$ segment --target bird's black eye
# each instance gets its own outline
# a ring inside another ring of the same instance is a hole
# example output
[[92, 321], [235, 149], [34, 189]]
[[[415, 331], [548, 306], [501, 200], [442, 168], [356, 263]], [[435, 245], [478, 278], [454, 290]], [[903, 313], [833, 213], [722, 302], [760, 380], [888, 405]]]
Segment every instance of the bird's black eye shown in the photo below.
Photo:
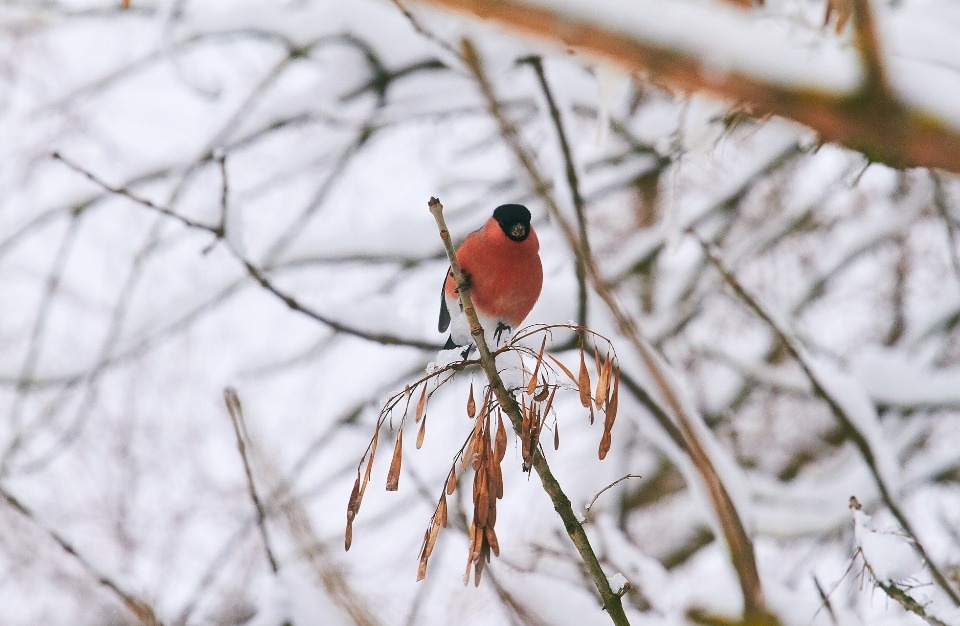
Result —
[[513, 225], [510, 231], [511, 237], [518, 240], [524, 238], [526, 235], [526, 225], [519, 223]]

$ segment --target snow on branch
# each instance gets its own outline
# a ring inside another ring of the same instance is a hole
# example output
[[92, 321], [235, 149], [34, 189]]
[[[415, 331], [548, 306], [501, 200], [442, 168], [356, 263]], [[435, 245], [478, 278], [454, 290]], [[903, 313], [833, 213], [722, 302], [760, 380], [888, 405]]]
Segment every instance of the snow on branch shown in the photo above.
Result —
[[960, 172], [960, 131], [927, 112], [905, 104], [902, 98], [888, 89], [873, 18], [866, 0], [856, 0], [851, 7], [861, 59], [859, 72], [851, 57], [824, 54], [816, 64], [782, 41], [774, 42], [753, 28], [749, 15], [732, 9], [664, 2], [628, 11], [622, 3], [610, 1], [585, 3], [523, 0], [418, 0], [423, 3], [467, 13], [610, 62], [685, 92], [702, 92], [743, 105], [758, 115], [779, 115], [813, 128], [824, 141], [839, 143], [864, 153], [869, 159], [899, 167], [924, 166]]

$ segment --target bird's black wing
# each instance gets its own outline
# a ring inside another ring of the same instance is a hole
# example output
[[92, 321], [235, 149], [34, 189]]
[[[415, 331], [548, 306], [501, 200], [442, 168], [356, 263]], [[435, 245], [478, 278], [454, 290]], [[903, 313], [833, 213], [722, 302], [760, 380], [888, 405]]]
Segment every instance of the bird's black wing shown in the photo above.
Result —
[[446, 276], [445, 274], [444, 281], [441, 286], [441, 294], [440, 309], [438, 325], [438, 332], [444, 332], [449, 328], [451, 320], [451, 316], [445, 300], [445, 292]]

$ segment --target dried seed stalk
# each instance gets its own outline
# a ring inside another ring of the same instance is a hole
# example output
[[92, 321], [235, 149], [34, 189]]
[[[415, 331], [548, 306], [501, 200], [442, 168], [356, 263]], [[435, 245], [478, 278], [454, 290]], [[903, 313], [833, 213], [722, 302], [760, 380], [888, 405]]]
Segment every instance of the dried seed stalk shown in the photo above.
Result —
[[495, 440], [495, 457], [498, 463], [502, 462], [502, 461], [505, 456], [507, 442], [506, 431], [502, 417], [502, 415], [498, 410], [498, 425]]
[[456, 473], [455, 464], [451, 466], [450, 472], [447, 479], [445, 491], [447, 495], [452, 495], [455, 490], [457, 482], [457, 477]]
[[491, 553], [499, 555], [499, 546], [494, 529], [497, 515], [496, 502], [503, 497], [504, 489], [501, 464], [506, 452], [506, 430], [500, 409], [498, 406], [496, 433], [491, 432], [492, 416], [490, 411], [478, 417], [472, 437], [474, 442], [472, 464], [475, 471], [472, 496], [474, 508], [470, 531], [470, 547], [464, 579], [464, 583], [468, 584], [471, 577], [471, 565], [475, 582], [478, 585], [485, 562], [489, 562]]
[[441, 496], [432, 518], [430, 527], [425, 532], [424, 539], [421, 547], [417, 577], [417, 581], [423, 580], [426, 574], [428, 562], [436, 543], [440, 528], [447, 526], [447, 510], [446, 495], [441, 492]]
[[542, 384], [542, 388], [533, 398], [538, 402], [543, 402], [549, 395], [551, 390], [546, 380], [543, 380]]
[[578, 384], [578, 380], [568, 368], [560, 361], [551, 355], [547, 355], [570, 379], [574, 384]]
[[548, 415], [553, 403], [556, 394], [559, 387], [554, 386], [548, 399], [544, 407], [543, 414], [544, 416]]
[[543, 336], [542, 343], [534, 369], [527, 386], [526, 391], [528, 395], [533, 395], [537, 385], [539, 371], [543, 360], [547, 336]]
[[348, 502], [347, 511], [347, 521], [345, 531], [345, 538], [344, 542], [345, 550], [348, 552], [352, 544], [352, 524], [357, 512], [359, 508], [360, 496], [360, 473], [358, 472], [356, 480]]
[[610, 380], [612, 369], [611, 353], [607, 352], [606, 357], [603, 363], [602, 368], [599, 374], [594, 400], [597, 409], [602, 410], [606, 402], [609, 389]]
[[589, 373], [585, 363], [585, 357], [583, 349], [580, 350], [580, 366], [578, 379], [577, 383], [579, 391], [579, 395], [582, 406], [586, 408], [590, 408], [592, 404], [590, 394], [591, 386]]
[[[604, 429], [599, 446], [598, 453], [599, 459], [603, 460], [611, 447], [612, 439], [612, 428], [615, 422], [618, 405], [619, 385], [619, 368], [616, 368], [614, 375], [613, 389], [606, 409], [604, 425]], [[606, 389], [603, 394], [606, 395]]]
[[619, 368], [617, 368], [614, 373], [614, 379], [612, 391], [609, 400], [608, 399], [605, 417], [605, 424], [604, 428], [608, 431], [612, 430], [613, 425], [616, 418], [618, 407], [619, 387], [620, 375]]
[[425, 435], [426, 417], [425, 415], [421, 422], [416, 441], [416, 449], [421, 449]]
[[396, 491], [398, 488], [400, 469], [401, 471], [402, 447], [402, 430], [397, 433], [397, 439], [387, 477], [386, 488], [387, 491]]
[[416, 408], [415, 422], [418, 424], [423, 416], [426, 404], [427, 394], [427, 387], [424, 383], [422, 392]]
[[611, 446], [612, 440], [610, 432], [605, 429], [602, 435], [598, 452], [598, 456], [600, 460], [603, 460], [608, 452]]
[[379, 428], [377, 428], [371, 441], [370, 450], [367, 461], [366, 469], [365, 469], [362, 482], [360, 486], [359, 497], [357, 505], [357, 509], [359, 509], [359, 505], [364, 493], [372, 472], [372, 466], [377, 448], [378, 442]]

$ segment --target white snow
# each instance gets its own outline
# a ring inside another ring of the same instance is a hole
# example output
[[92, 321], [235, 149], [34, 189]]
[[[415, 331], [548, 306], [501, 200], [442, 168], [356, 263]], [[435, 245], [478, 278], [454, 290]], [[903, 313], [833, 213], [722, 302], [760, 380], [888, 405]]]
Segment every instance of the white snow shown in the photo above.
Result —
[[922, 568], [923, 564], [910, 539], [901, 532], [887, 529], [883, 530], [874, 528], [871, 517], [861, 510], [853, 510], [854, 534], [857, 547], [862, 551], [862, 556], [877, 580], [884, 583], [891, 582], [901, 582], [911, 578]]

